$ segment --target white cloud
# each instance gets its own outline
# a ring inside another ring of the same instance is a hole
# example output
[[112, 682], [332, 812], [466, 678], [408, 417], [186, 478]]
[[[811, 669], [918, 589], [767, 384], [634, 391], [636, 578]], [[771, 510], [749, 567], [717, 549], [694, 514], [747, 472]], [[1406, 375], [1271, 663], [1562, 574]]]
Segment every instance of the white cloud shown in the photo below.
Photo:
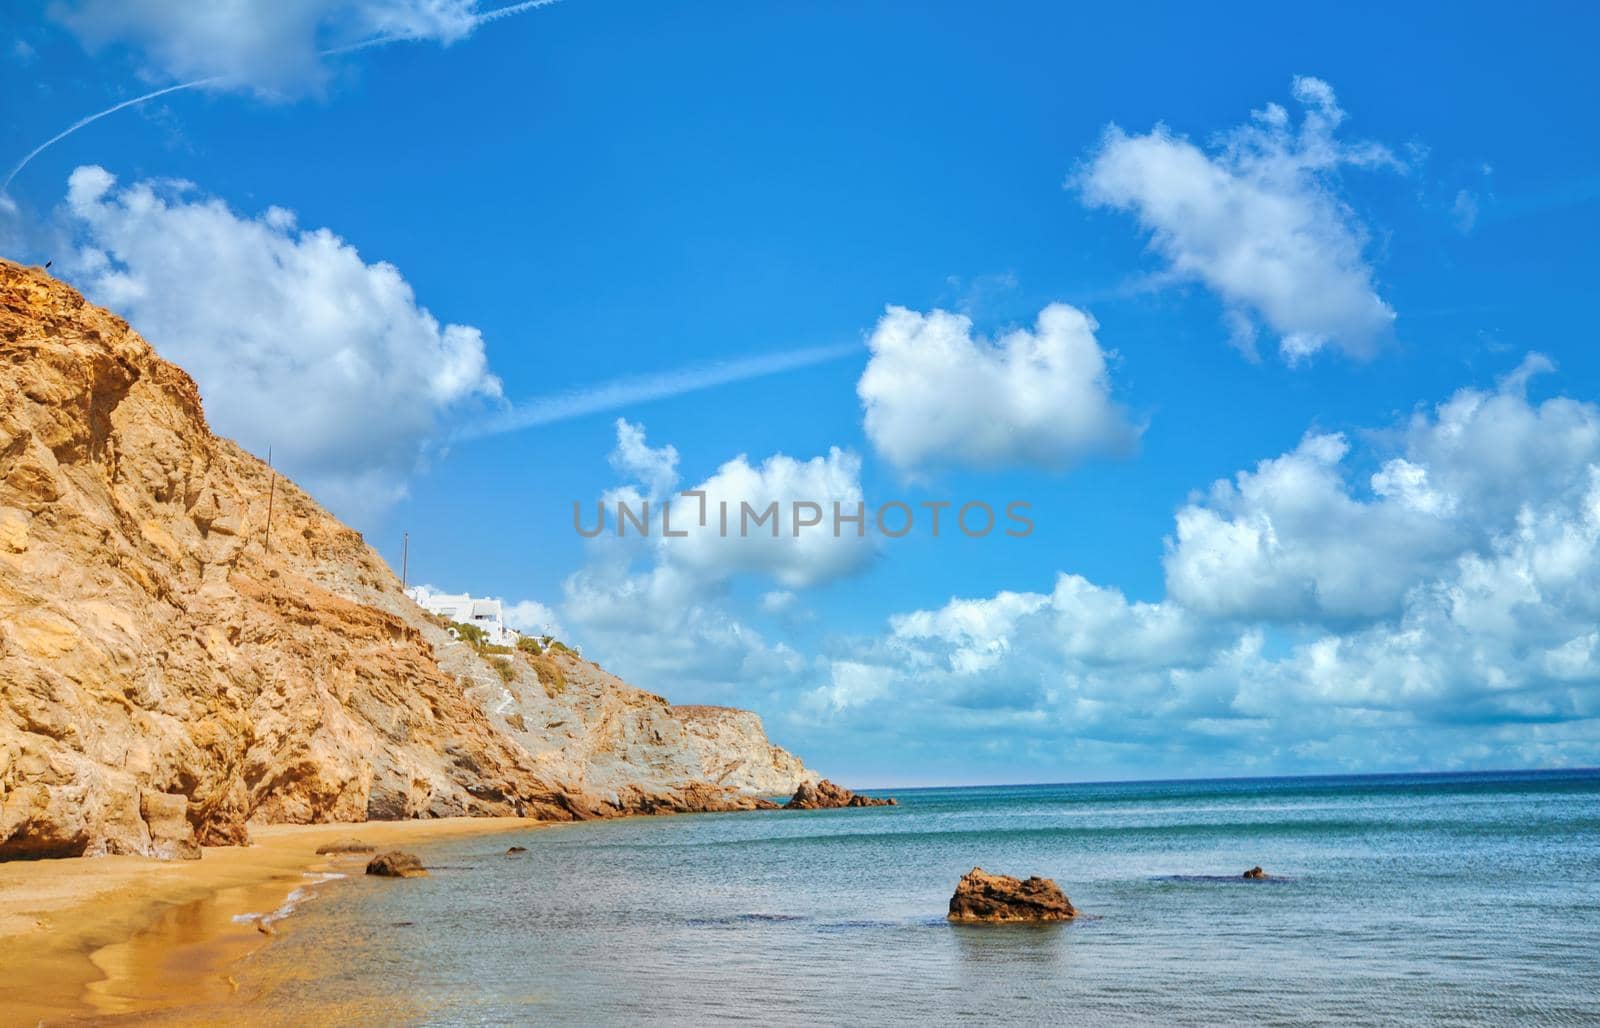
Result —
[[[708, 577], [720, 579], [739, 574], [764, 575], [789, 588], [802, 588], [848, 575], [862, 569], [873, 558], [872, 511], [867, 508], [860, 532], [854, 524], [834, 524], [835, 509], [850, 517], [861, 513], [864, 503], [860, 482], [861, 461], [857, 456], [833, 446], [827, 455], [800, 460], [777, 453], [754, 465], [743, 454], [721, 466], [714, 475], [693, 488], [705, 494], [706, 525], [699, 525], [697, 501], [683, 498], [674, 504], [674, 531], [681, 527], [689, 533], [685, 538], [664, 540], [665, 559]], [[820, 517], [822, 524], [796, 529], [796, 524]], [[727, 532], [722, 529], [722, 510], [727, 509]], [[797, 519], [796, 504], [815, 504], [800, 511]]]
[[1316, 78], [1295, 78], [1292, 91], [1305, 110], [1296, 130], [1286, 109], [1274, 103], [1253, 114], [1253, 123], [1234, 129], [1209, 153], [1161, 124], [1145, 135], [1131, 135], [1112, 125], [1076, 183], [1088, 204], [1132, 212], [1151, 235], [1151, 248], [1167, 260], [1173, 277], [1205, 283], [1225, 304], [1236, 343], [1252, 354], [1258, 321], [1278, 336], [1281, 354], [1293, 364], [1330, 345], [1354, 356], [1366, 356], [1391, 330], [1394, 312], [1375, 290], [1372, 269], [1363, 254], [1367, 231], [1336, 190], [1336, 172], [1343, 166], [1370, 167], [1399, 164], [1387, 150], [1372, 143], [1344, 143], [1334, 135], [1344, 116], [1329, 85]]
[[197, 379], [213, 429], [262, 455], [271, 445], [277, 464], [338, 513], [358, 520], [372, 516], [400, 497], [443, 413], [475, 397], [499, 397], [500, 384], [488, 369], [482, 337], [473, 326], [441, 324], [417, 302], [410, 286], [390, 263], [365, 263], [355, 248], [327, 229], [300, 231], [291, 212], [274, 207], [253, 218], [239, 216], [218, 200], [198, 197], [188, 184], [143, 181], [120, 189], [105, 169], [87, 165], [72, 173], [65, 212], [80, 247], [65, 268], [91, 298], [123, 314], [159, 351]]
[[1219, 484], [1181, 509], [1167, 555], [1168, 592], [1156, 602], [1139, 602], [1076, 575], [1059, 574], [1051, 592], [1003, 592], [894, 616], [883, 634], [834, 646], [833, 671], [796, 702], [797, 715], [842, 732], [865, 732], [886, 718], [923, 738], [961, 738], [975, 755], [992, 742], [1012, 756], [1078, 766], [1086, 756], [1126, 773], [1354, 768], [1594, 764], [1600, 754], [1600, 468], [1600, 407], [1560, 397], [1533, 404], [1524, 393], [1529, 377], [1550, 364], [1536, 355], [1492, 390], [1465, 389], [1392, 431], [1365, 435], [1359, 451], [1345, 436], [1310, 433], [1298, 447]]
[[670, 493], [679, 480], [677, 468], [680, 455], [672, 445], [657, 448], [650, 447], [646, 441], [644, 426], [619, 418], [615, 423], [617, 434], [616, 446], [608, 459], [612, 468], [626, 479], [635, 481], [644, 486], [643, 497], [659, 500]]
[[831, 663], [828, 669], [829, 683], [812, 690], [805, 698], [805, 705], [813, 709], [835, 713], [883, 699], [891, 694], [891, 687], [900, 677], [899, 672], [893, 668], [846, 660], [838, 660]]
[[[755, 464], [741, 454], [692, 489], [705, 493], [706, 525], [699, 525], [699, 499], [681, 495], [676, 448], [650, 446], [643, 426], [618, 419], [616, 445], [608, 460], [626, 482], [606, 492], [609, 531], [589, 541], [587, 565], [564, 581], [559, 616], [589, 653], [602, 654], [608, 667], [644, 687], [671, 693], [677, 701], [742, 702], [785, 688], [797, 688], [811, 664], [787, 644], [769, 640], [731, 611], [730, 582], [741, 575], [770, 580], [786, 587], [767, 591], [758, 603], [762, 612], [791, 622], [805, 616], [793, 591], [854, 572], [873, 556], [872, 538], [807, 529], [797, 538], [792, 533], [792, 504], [798, 500], [830, 508], [836, 500], [852, 508], [861, 502], [860, 459], [839, 449], [804, 461], [777, 454]], [[631, 522], [625, 538], [615, 535], [616, 502], [626, 502], [638, 513], [647, 499], [651, 504], [651, 535], [641, 538]], [[769, 521], [738, 537], [743, 503], [760, 513], [776, 502], [784, 525], [774, 539]], [[688, 536], [667, 538], [661, 534], [661, 501], [672, 501], [671, 528]], [[729, 534], [721, 533], [721, 504], [728, 503]]]
[[525, 634], [542, 635], [548, 634], [560, 639], [565, 635], [565, 631], [555, 611], [550, 607], [540, 602], [532, 600], [524, 600], [516, 602], [503, 601], [502, 616], [507, 625]]
[[1033, 330], [1018, 329], [992, 341], [974, 338], [970, 318], [938, 309], [927, 315], [891, 305], [868, 341], [872, 356], [856, 387], [864, 408], [866, 433], [877, 450], [905, 472], [947, 464], [983, 468], [1022, 464], [1062, 468], [1090, 454], [1127, 452], [1139, 434], [1111, 399], [1107, 357], [1095, 339], [1096, 322], [1086, 314], [1063, 303], [1044, 307]]
[[789, 590], [771, 590], [762, 595], [759, 606], [763, 613], [774, 615], [785, 614], [794, 610], [797, 600], [796, 594]]
[[[657, 559], [703, 579], [719, 582], [740, 574], [762, 575], [790, 588], [803, 588], [859, 571], [873, 558], [872, 510], [867, 508], [861, 530], [842, 519], [835, 533], [835, 504], [843, 516], [854, 517], [864, 506], [858, 456], [833, 446], [827, 455], [801, 460], [777, 453], [754, 465], [744, 454], [724, 463], [715, 474], [691, 488], [678, 491], [677, 452], [673, 447], [650, 448], [642, 426], [618, 419], [617, 444], [609, 459], [613, 468], [633, 481], [606, 494], [609, 502], [623, 501], [639, 512], [642, 500], [652, 500], [653, 542]], [[671, 538], [661, 535], [661, 501], [670, 501]], [[797, 528], [795, 523], [821, 519], [819, 524]], [[703, 497], [685, 496], [681, 492], [704, 493]]]
[[670, 564], [657, 564], [641, 572], [614, 553], [603, 553], [564, 582], [561, 614], [587, 652], [599, 656], [610, 669], [639, 686], [672, 695], [675, 702], [751, 702], [751, 696], [795, 679], [807, 668], [803, 657], [785, 644], [771, 642], [727, 611], [721, 586]]
[[1411, 590], [1443, 566], [1487, 545], [1495, 531], [1505, 531], [1524, 510], [1572, 501], [1572, 492], [1587, 487], [1583, 469], [1600, 460], [1600, 421], [1590, 407], [1562, 398], [1531, 406], [1523, 395], [1529, 376], [1551, 366], [1543, 356], [1532, 355], [1494, 391], [1462, 390], [1432, 411], [1414, 416], [1399, 435], [1400, 449], [1361, 484], [1344, 467], [1350, 444], [1340, 435], [1309, 435], [1295, 450], [1212, 486], [1208, 495], [1181, 508], [1165, 561], [1169, 596], [1211, 616], [1277, 622], [1342, 622], [1398, 616]]
[[188, 0], [66, 0], [51, 7], [53, 15], [95, 53], [112, 44], [127, 44], [140, 53], [151, 78], [181, 81], [214, 79], [213, 88], [247, 88], [263, 95], [292, 95], [320, 85], [328, 75], [322, 61], [325, 51], [380, 38], [428, 40], [449, 44], [468, 36], [477, 23], [477, 0], [295, 0], [207, 2]]

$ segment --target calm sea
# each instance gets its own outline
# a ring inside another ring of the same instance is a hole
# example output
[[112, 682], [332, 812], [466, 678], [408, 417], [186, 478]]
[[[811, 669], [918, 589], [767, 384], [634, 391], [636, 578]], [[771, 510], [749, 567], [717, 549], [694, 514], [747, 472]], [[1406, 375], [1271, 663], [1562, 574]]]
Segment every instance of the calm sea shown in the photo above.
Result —
[[[1600, 1024], [1600, 771], [1241, 780], [902, 790], [898, 808], [630, 819], [419, 848], [436, 872], [426, 880], [333, 882], [295, 914], [293, 927], [239, 970], [240, 985], [284, 1019], [454, 1024], [597, 1023], [1067, 1023]], [[942, 919], [957, 879], [975, 864], [997, 873], [1054, 877], [1088, 918], [1061, 926], [951, 926]], [[1236, 877], [1257, 863], [1279, 878], [1257, 884]]]

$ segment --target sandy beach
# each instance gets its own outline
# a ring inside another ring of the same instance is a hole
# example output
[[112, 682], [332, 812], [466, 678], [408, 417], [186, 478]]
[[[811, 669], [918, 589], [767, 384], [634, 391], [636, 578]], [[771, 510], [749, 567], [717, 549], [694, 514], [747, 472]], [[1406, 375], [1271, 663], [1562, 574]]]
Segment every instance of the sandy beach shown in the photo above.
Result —
[[529, 830], [541, 822], [517, 818], [458, 818], [350, 824], [282, 825], [256, 828], [249, 847], [206, 848], [201, 860], [161, 861], [142, 857], [118, 856], [0, 863], [0, 1019], [6, 1025], [153, 1012], [177, 1003], [212, 1006], [226, 1002], [235, 988], [227, 970], [234, 961], [271, 941], [274, 927], [236, 916], [279, 911], [294, 891], [338, 886], [324, 873], [361, 873], [366, 858], [318, 856], [317, 847], [354, 836], [381, 849], [453, 837]]

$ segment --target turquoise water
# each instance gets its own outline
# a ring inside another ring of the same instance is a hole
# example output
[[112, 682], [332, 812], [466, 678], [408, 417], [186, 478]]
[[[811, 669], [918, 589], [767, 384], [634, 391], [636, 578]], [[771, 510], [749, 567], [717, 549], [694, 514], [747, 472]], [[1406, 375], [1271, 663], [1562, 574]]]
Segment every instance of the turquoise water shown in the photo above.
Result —
[[[252, 960], [241, 982], [281, 1014], [420, 1023], [867, 1023], [1074, 1022], [1085, 1023], [1600, 1024], [1600, 771], [1139, 783], [898, 791], [899, 808], [635, 819], [452, 842], [418, 849], [435, 871], [429, 879], [399, 882], [356, 878], [333, 884], [295, 916], [294, 928]], [[1088, 918], [1062, 926], [951, 926], [942, 919], [956, 880], [975, 864], [994, 872], [1054, 877]], [[1255, 863], [1281, 878], [1256, 884], [1235, 877]]]

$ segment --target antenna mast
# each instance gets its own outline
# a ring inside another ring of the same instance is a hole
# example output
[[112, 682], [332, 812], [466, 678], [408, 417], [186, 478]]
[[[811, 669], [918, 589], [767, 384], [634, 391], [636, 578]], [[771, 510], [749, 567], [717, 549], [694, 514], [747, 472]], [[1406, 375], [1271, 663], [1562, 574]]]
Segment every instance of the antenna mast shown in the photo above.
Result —
[[272, 463], [272, 448], [269, 444], [268, 464], [271, 471], [271, 479], [269, 487], [269, 499], [265, 535], [265, 551], [270, 554], [270, 542], [271, 524], [275, 494], [276, 473]]

